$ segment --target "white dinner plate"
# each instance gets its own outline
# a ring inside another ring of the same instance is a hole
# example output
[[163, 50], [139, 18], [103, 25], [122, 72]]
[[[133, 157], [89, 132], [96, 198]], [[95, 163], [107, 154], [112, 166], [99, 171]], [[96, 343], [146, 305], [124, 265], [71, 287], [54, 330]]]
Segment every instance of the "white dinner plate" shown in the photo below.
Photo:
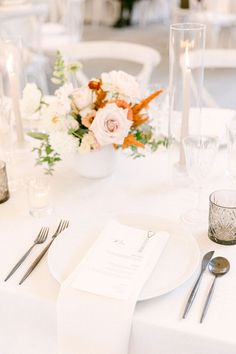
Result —
[[[148, 280], [145, 284], [139, 296], [139, 301], [156, 297], [167, 293], [175, 289], [189, 279], [196, 270], [199, 264], [200, 254], [198, 245], [194, 238], [177, 224], [173, 224], [166, 220], [161, 219], [155, 216], [145, 215], [128, 214], [115, 218], [120, 222], [127, 225], [147, 230], [152, 229], [156, 231], [166, 231], [170, 233], [170, 238], [153, 272]], [[95, 240], [102, 228], [107, 221], [93, 222], [93, 226], [85, 225], [77, 227], [71, 227], [56, 239], [49, 250], [48, 257], [48, 263], [51, 273], [56, 280], [60, 283], [70, 274], [83, 257], [91, 245]]]

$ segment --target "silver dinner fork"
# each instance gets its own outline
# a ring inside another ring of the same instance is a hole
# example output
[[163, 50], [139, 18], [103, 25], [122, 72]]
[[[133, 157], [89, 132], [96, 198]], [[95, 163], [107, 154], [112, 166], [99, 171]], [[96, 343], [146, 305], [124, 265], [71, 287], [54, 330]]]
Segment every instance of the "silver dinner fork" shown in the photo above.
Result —
[[6, 282], [14, 273], [20, 266], [31, 252], [36, 245], [44, 243], [46, 240], [48, 235], [49, 229], [48, 227], [42, 227], [36, 239], [35, 239], [33, 244], [28, 250], [21, 258], [12, 269], [5, 279]]
[[48, 245], [46, 246], [35, 260], [28, 269], [22, 278], [19, 283], [20, 286], [36, 267], [39, 263], [40, 261], [47, 252], [49, 248], [55, 239], [58, 235], [60, 233], [64, 230], [69, 226], [69, 221], [65, 220], [61, 220], [55, 232], [52, 236], [52, 238]]

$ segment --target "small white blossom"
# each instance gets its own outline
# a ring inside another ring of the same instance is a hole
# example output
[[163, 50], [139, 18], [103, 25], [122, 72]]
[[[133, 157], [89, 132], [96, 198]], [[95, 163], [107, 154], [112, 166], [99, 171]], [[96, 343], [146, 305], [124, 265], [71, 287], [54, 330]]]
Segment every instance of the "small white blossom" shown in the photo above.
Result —
[[51, 104], [51, 108], [59, 115], [66, 115], [70, 113], [71, 109], [71, 97], [70, 97], [73, 91], [73, 87], [72, 84], [65, 84], [57, 90], [55, 92], [55, 99]]
[[38, 119], [39, 117], [37, 113], [38, 110], [40, 109], [42, 97], [42, 92], [40, 91], [35, 83], [28, 83], [25, 87], [23, 91], [23, 96], [20, 105], [22, 117], [25, 119]]
[[84, 135], [80, 146], [79, 147], [78, 151], [82, 154], [90, 152], [91, 150], [95, 150], [99, 148], [99, 145], [95, 138], [95, 137], [92, 132], [88, 132], [90, 133]]
[[50, 143], [53, 149], [59, 153], [62, 157], [65, 156], [65, 157], [70, 155], [78, 150], [78, 139], [77, 139], [71, 135], [70, 135], [66, 132], [56, 131], [58, 132], [52, 132], [50, 135]]
[[67, 98], [71, 96], [71, 95], [74, 90], [73, 85], [71, 84], [65, 84], [59, 88], [55, 91], [55, 95], [59, 98], [62, 99], [62, 100]]
[[41, 114], [41, 118], [45, 129], [48, 133], [59, 131], [63, 131], [66, 129], [65, 122], [65, 117], [63, 114], [62, 116], [58, 114], [52, 105], [51, 105], [47, 107], [46, 107]]

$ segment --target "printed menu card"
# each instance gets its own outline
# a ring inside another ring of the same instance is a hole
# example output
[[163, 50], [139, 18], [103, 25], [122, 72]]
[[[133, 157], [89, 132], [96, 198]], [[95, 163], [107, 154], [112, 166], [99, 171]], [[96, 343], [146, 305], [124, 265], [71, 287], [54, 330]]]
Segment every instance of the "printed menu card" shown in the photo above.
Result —
[[157, 232], [153, 230], [143, 230], [123, 225], [113, 219], [105, 227], [102, 231], [97, 240], [78, 267], [71, 286], [76, 289], [95, 294], [117, 299], [124, 300], [139, 293], [148, 277], [149, 277], [164, 249], [169, 239], [169, 234], [164, 231]]

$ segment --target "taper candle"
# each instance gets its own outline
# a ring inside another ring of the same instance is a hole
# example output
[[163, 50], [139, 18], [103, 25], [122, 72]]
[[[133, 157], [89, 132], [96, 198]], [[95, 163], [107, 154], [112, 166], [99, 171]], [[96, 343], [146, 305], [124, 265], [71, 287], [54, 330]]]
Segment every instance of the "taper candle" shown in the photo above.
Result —
[[189, 124], [190, 102], [190, 92], [191, 86], [190, 88], [191, 78], [191, 71], [189, 57], [189, 48], [194, 45], [188, 41], [184, 41], [180, 44], [185, 48], [185, 51], [183, 65], [183, 105], [182, 120], [181, 124], [180, 141], [181, 142], [180, 149], [180, 157], [179, 161], [180, 165], [185, 166], [185, 156], [183, 148], [182, 143], [183, 138], [187, 136], [189, 133]]
[[19, 81], [17, 75], [14, 71], [13, 66], [13, 56], [10, 52], [6, 63], [9, 80], [9, 84], [10, 94], [12, 101], [12, 105], [15, 121], [16, 133], [17, 137], [17, 141], [20, 143], [24, 142], [24, 135], [22, 121], [20, 112], [20, 108], [19, 104], [20, 94]]

